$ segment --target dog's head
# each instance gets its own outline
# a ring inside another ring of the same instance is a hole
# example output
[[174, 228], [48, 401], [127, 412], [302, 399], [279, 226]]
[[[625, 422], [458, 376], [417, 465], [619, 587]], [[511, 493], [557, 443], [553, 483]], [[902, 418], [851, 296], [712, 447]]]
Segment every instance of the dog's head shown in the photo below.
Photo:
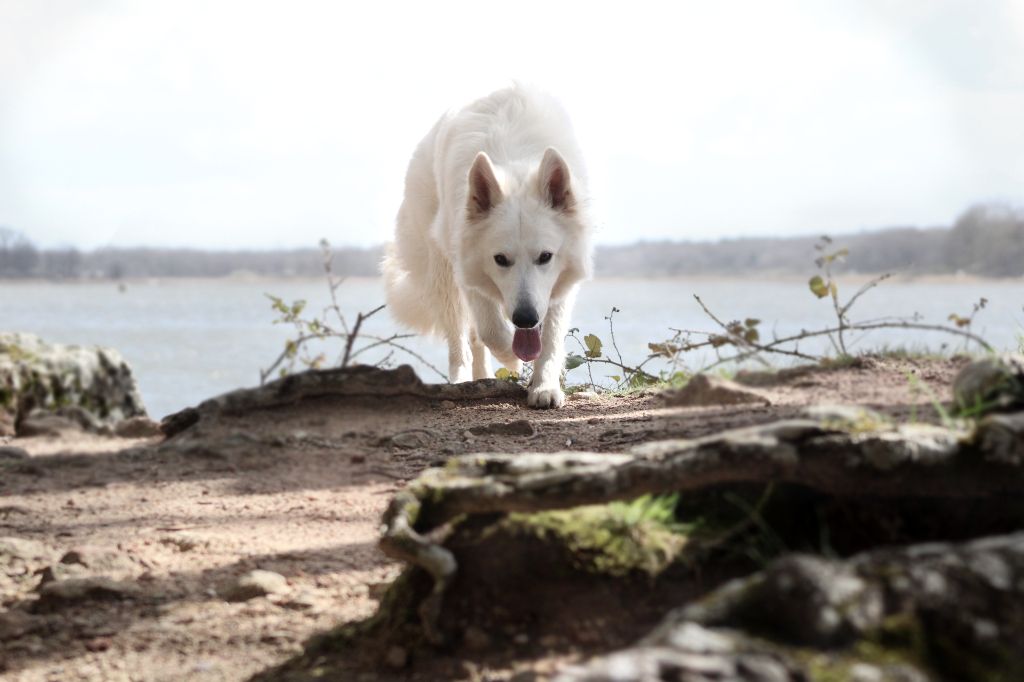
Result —
[[567, 163], [554, 148], [548, 148], [539, 163], [518, 181], [493, 165], [486, 152], [478, 153], [468, 173], [466, 200], [466, 225], [460, 236], [459, 271], [464, 284], [499, 304], [507, 317], [518, 329], [534, 328], [545, 318], [550, 302], [560, 300], [570, 292], [575, 284], [589, 275], [590, 259], [582, 200]]

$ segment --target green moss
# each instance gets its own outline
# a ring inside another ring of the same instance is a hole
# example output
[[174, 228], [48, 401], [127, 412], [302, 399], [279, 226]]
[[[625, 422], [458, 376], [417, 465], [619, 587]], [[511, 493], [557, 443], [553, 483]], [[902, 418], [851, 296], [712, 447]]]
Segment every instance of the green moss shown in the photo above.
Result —
[[893, 426], [890, 422], [878, 415], [862, 409], [854, 419], [831, 418], [823, 420], [821, 425], [825, 428], [844, 432], [850, 434], [860, 434], [884, 432], [892, 430]]
[[38, 357], [34, 354], [26, 350], [17, 344], [9, 343], [0, 343], [0, 355], [8, 355], [12, 361], [16, 363], [27, 363], [37, 361]]
[[922, 665], [929, 659], [927, 639], [922, 625], [915, 615], [909, 612], [902, 612], [886, 617], [879, 628], [869, 633], [861, 645], [872, 651], [876, 649], [902, 651]]
[[675, 521], [674, 512], [676, 496], [654, 497], [646, 495], [631, 502], [579, 507], [571, 510], [509, 515], [506, 523], [516, 529], [532, 533], [546, 539], [554, 539], [564, 544], [576, 561], [577, 567], [590, 572], [618, 577], [634, 573], [641, 573], [653, 576], [664, 570], [679, 556], [687, 542], [687, 528]]
[[913, 654], [904, 649], [887, 647], [870, 641], [864, 640], [845, 650], [831, 651], [820, 651], [804, 649], [791, 650], [786, 652], [803, 667], [809, 679], [815, 682], [847, 682], [851, 679], [854, 666], [861, 664], [874, 666], [883, 672], [882, 680], [904, 679], [904, 676], [886, 675], [886, 671], [898, 668], [910, 668], [926, 675], [928, 680], [934, 678], [929, 674], [929, 667]]

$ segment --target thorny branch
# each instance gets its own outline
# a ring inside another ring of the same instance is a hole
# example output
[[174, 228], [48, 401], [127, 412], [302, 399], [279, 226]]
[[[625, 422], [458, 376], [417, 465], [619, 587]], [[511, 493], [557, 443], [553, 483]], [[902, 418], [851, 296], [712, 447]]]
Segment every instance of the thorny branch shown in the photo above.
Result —
[[[851, 322], [848, 316], [854, 305], [867, 293], [891, 277], [890, 273], [879, 275], [864, 283], [845, 303], [840, 301], [838, 283], [833, 279], [832, 264], [848, 256], [848, 249], [831, 250], [832, 239], [824, 237], [815, 248], [822, 254], [814, 261], [823, 274], [811, 278], [809, 284], [812, 293], [819, 298], [830, 297], [837, 324], [822, 329], [808, 330], [781, 338], [773, 334], [772, 341], [762, 341], [758, 327], [760, 320], [751, 318], [727, 322], [713, 312], [697, 294], [694, 298], [708, 317], [721, 330], [716, 332], [671, 328], [675, 335], [666, 341], [648, 344], [651, 353], [636, 366], [627, 365], [623, 360], [615, 338], [613, 319], [616, 308], [607, 317], [612, 344], [619, 361], [601, 353], [601, 340], [591, 335], [584, 338], [585, 344], [571, 330], [570, 335], [581, 347], [584, 355], [568, 357], [567, 370], [586, 363], [591, 386], [595, 386], [591, 365], [603, 364], [622, 369], [625, 373], [624, 378], [614, 377], [619, 388], [653, 384], [677, 377], [681, 356], [687, 352], [710, 347], [715, 353], [717, 360], [703, 367], [704, 371], [718, 366], [752, 359], [767, 365], [764, 354], [774, 354], [815, 362], [823, 361], [827, 356], [800, 351], [800, 341], [826, 336], [839, 356], [848, 356], [847, 334], [851, 332], [868, 332], [881, 329], [904, 329], [947, 333], [977, 344], [988, 352], [994, 350], [985, 340], [971, 332], [971, 323], [988, 302], [984, 298], [975, 304], [969, 317], [952, 314], [948, 318], [955, 326], [921, 323], [919, 314], [907, 317], [883, 317]], [[670, 371], [660, 371], [657, 376], [643, 369], [649, 362], [661, 357], [669, 362]], [[719, 349], [730, 345], [738, 352], [724, 356]]]
[[[323, 353], [315, 357], [299, 356], [309, 342], [334, 338], [341, 339], [345, 342], [338, 366], [344, 369], [357, 357], [367, 351], [382, 346], [388, 346], [409, 355], [434, 372], [444, 381], [449, 380], [442, 371], [419, 354], [399, 341], [410, 338], [415, 335], [395, 333], [389, 336], [383, 336], [361, 333], [363, 324], [368, 319], [385, 308], [383, 304], [368, 312], [358, 313], [354, 324], [350, 327], [337, 299], [337, 291], [345, 279], [333, 274], [333, 254], [327, 241], [322, 239], [320, 245], [323, 252], [323, 267], [327, 280], [330, 302], [316, 319], [304, 319], [301, 314], [305, 307], [305, 301], [297, 301], [289, 305], [277, 297], [269, 296], [274, 308], [282, 315], [275, 323], [290, 323], [297, 329], [298, 337], [287, 341], [283, 350], [267, 369], [260, 370], [260, 384], [264, 384], [275, 372], [281, 371], [282, 365], [288, 363], [288, 369], [298, 360], [310, 368], [318, 368], [324, 361]], [[378, 367], [389, 361], [393, 354], [389, 353], [374, 365]], [[357, 348], [357, 338], [369, 342]], [[331, 317], [336, 318], [338, 328], [328, 321]]]

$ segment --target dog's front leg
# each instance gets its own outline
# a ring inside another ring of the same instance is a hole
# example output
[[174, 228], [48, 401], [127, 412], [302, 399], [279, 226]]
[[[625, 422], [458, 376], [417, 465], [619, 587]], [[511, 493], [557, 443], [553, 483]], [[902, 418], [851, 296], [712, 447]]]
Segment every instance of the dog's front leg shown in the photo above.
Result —
[[522, 370], [522, 364], [512, 351], [513, 332], [502, 314], [499, 306], [478, 293], [470, 292], [467, 298], [477, 333], [480, 339], [498, 361], [506, 368], [516, 374], [520, 374]]
[[561, 386], [561, 376], [565, 361], [565, 337], [575, 296], [574, 292], [562, 300], [551, 303], [544, 321], [542, 336], [541, 354], [534, 364], [534, 370], [528, 394], [528, 406], [539, 408], [558, 408], [565, 404], [565, 395]]
[[468, 321], [465, 316], [464, 304], [455, 291], [448, 291], [449, 295], [442, 309], [441, 328], [448, 345], [449, 382], [453, 384], [472, 380], [472, 353]]

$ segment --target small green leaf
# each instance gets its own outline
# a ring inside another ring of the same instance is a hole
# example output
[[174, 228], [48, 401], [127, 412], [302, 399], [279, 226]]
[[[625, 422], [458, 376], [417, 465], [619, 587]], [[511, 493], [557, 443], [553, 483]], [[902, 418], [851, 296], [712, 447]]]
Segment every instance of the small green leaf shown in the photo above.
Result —
[[817, 275], [810, 279], [809, 284], [809, 288], [814, 295], [819, 298], [823, 298], [829, 294], [829, 286], [826, 284], [821, 276]]
[[744, 324], [749, 328], [755, 327], [760, 324], [761, 320], [754, 318], [746, 318]]
[[499, 367], [495, 372], [495, 377], [498, 379], [503, 381], [514, 382], [518, 380], [518, 374], [511, 371], [504, 367]]
[[591, 358], [599, 358], [602, 353], [602, 342], [599, 338], [592, 334], [589, 334], [584, 337], [584, 343], [587, 349], [585, 353], [586, 357]]
[[574, 354], [569, 354], [566, 358], [565, 366], [567, 371], [574, 369], [578, 367], [586, 362], [586, 358], [582, 356]]
[[621, 383], [621, 377], [617, 375], [610, 375], [610, 378], [617, 383]]
[[751, 327], [744, 332], [743, 337], [748, 343], [757, 343], [759, 340], [759, 333], [757, 329]]

